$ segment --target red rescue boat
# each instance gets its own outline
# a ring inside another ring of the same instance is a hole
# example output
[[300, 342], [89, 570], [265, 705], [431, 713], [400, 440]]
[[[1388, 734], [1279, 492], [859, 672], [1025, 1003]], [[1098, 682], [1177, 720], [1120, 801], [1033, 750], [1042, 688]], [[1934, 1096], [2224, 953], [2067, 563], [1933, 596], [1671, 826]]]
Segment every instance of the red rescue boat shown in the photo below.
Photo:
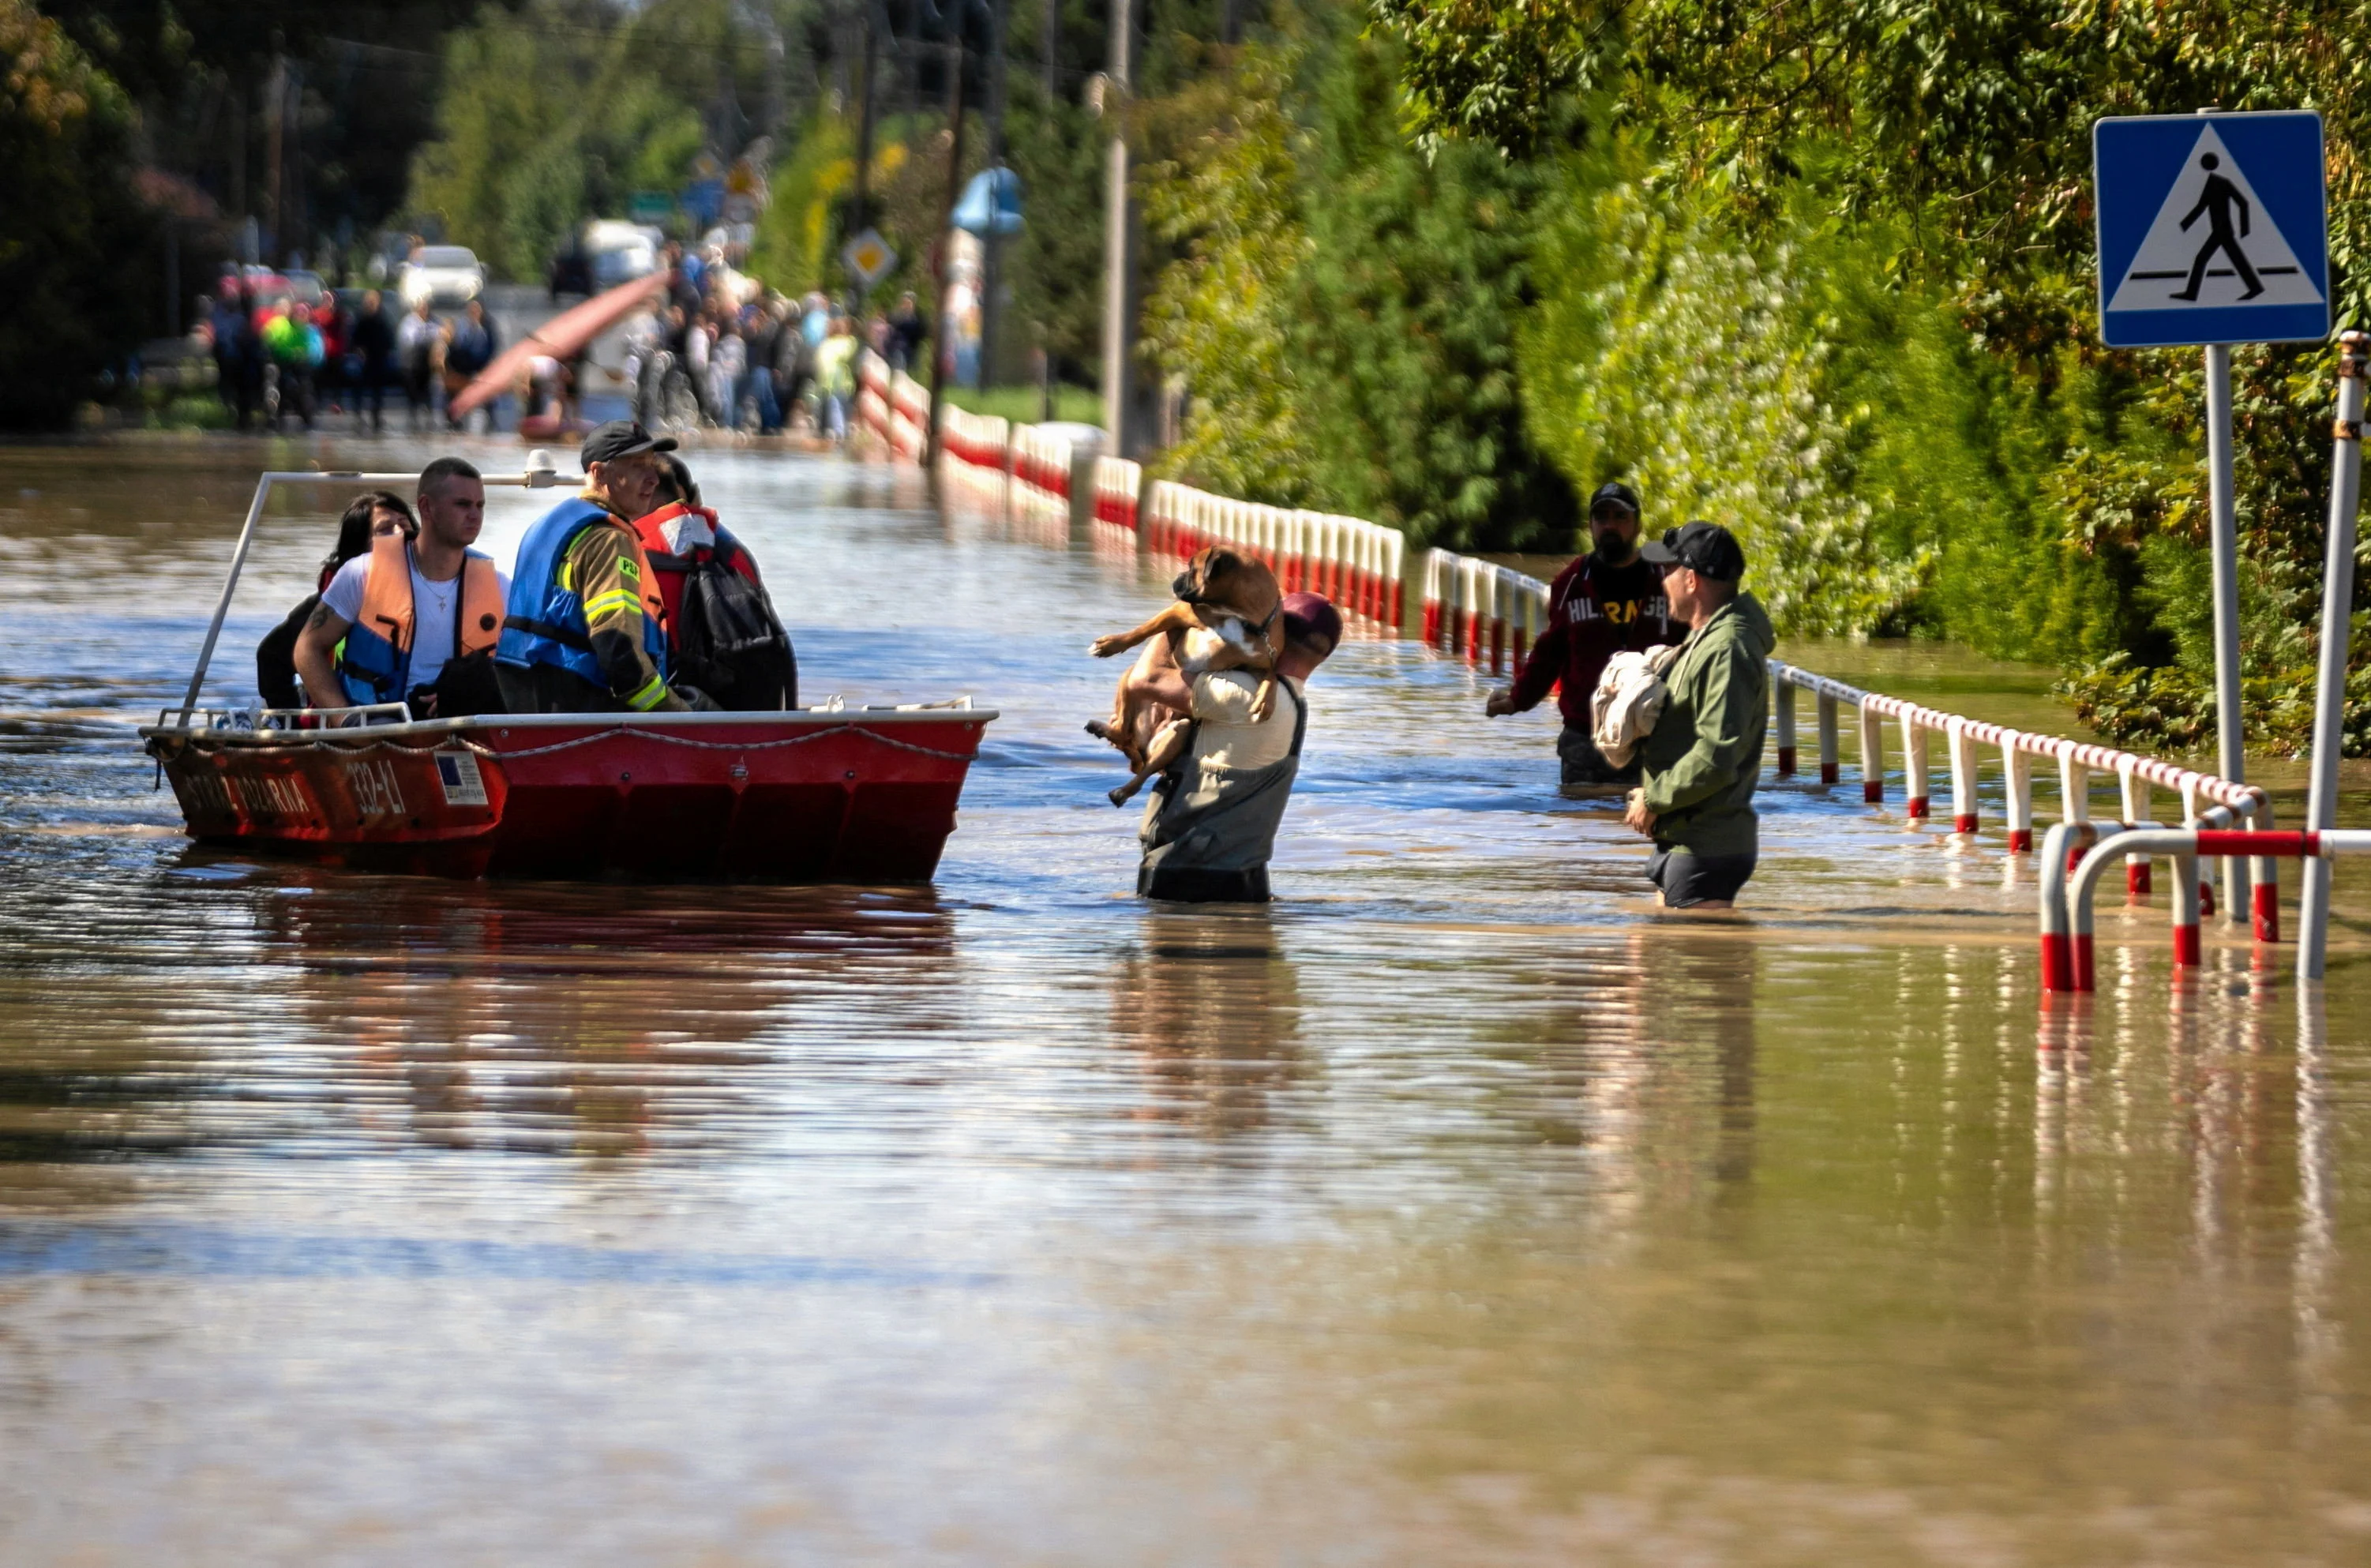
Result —
[[[928, 881], [954, 828], [960, 790], [993, 712], [968, 700], [907, 707], [657, 714], [538, 714], [415, 721], [402, 704], [335, 711], [337, 728], [318, 727], [329, 714], [198, 709], [195, 701], [265, 497], [275, 483], [386, 484], [405, 476], [305, 473], [264, 475], [184, 704], [139, 732], [178, 796], [191, 836], [203, 842], [376, 870], [453, 876], [631, 876], [644, 879], [879, 882]], [[487, 484], [545, 488], [562, 482], [547, 463], [520, 478], [487, 477]]]

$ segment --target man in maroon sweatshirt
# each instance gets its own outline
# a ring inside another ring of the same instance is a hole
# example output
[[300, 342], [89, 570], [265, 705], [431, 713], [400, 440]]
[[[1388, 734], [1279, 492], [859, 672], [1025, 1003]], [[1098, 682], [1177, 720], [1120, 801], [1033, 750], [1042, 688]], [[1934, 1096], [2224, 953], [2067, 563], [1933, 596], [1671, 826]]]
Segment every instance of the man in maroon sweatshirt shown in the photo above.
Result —
[[1637, 546], [1640, 526], [1638, 497], [1628, 486], [1610, 481], [1593, 493], [1588, 513], [1595, 548], [1564, 569], [1552, 585], [1545, 625], [1512, 686], [1491, 694], [1485, 709], [1490, 717], [1525, 711], [1537, 705], [1552, 687], [1557, 688], [1564, 724], [1557, 745], [1565, 786], [1625, 786], [1638, 781], [1638, 761], [1618, 769], [1610, 765], [1591, 742], [1590, 699], [1607, 661], [1617, 651], [1681, 642], [1688, 628], [1671, 620], [1659, 570], [1640, 559]]

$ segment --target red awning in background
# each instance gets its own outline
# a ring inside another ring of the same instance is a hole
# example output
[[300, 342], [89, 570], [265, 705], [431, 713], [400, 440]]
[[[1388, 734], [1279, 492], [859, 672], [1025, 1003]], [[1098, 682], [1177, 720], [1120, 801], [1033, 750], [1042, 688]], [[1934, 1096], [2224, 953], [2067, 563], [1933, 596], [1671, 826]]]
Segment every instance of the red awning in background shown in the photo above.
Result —
[[450, 413], [457, 419], [480, 407], [517, 383], [529, 359], [542, 353], [564, 362], [573, 359], [604, 332], [664, 294], [672, 274], [662, 271], [618, 286], [563, 312], [500, 352], [485, 370], [450, 401]]

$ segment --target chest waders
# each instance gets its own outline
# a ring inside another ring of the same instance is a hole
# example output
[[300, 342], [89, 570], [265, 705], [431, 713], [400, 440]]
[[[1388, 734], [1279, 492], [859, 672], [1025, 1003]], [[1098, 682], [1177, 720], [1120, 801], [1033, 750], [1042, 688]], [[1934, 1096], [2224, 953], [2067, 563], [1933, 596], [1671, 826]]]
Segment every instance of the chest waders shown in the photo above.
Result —
[[1270, 897], [1266, 867], [1299, 767], [1307, 721], [1306, 698], [1280, 680], [1279, 687], [1296, 705], [1296, 720], [1290, 753], [1272, 764], [1244, 770], [1191, 762], [1154, 787], [1139, 837], [1144, 847], [1138, 885], [1139, 896], [1182, 902], [1266, 902]]

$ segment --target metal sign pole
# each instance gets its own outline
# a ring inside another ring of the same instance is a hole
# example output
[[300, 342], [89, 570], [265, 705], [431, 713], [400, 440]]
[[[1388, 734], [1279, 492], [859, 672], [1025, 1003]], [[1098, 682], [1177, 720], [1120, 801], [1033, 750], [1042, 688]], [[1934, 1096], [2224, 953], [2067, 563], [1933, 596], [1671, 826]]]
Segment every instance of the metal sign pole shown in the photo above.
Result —
[[[2361, 472], [2361, 426], [2365, 409], [2366, 350], [2371, 348], [2371, 334], [2353, 330], [2341, 336], [2337, 416], [2333, 430], [2333, 464], [2326, 551], [2325, 582], [2307, 831], [2322, 833], [2334, 827], [2349, 653]], [[2319, 980], [2324, 974], [2332, 868], [2329, 860], [2308, 857], [2304, 862], [2298, 963], [2300, 980]]]
[[[2104, 117], [2092, 127], [2101, 339], [2113, 349], [2204, 346], [2218, 771], [2235, 784], [2245, 779], [2234, 484], [2231, 346], [2238, 343], [2324, 341], [2331, 329], [2325, 147], [2321, 117], [2310, 110], [2200, 111], [2194, 116]], [[2247, 917], [2251, 903], [2242, 858], [2222, 858], [2225, 915], [2235, 922]]]
[[[2218, 755], [2218, 772], [2233, 783], [2244, 782], [2245, 762], [2240, 675], [2230, 346], [2219, 343], [2205, 348], [2206, 398]], [[2227, 920], [2245, 919], [2249, 898], [2241, 858], [2223, 859], [2223, 913]]]

